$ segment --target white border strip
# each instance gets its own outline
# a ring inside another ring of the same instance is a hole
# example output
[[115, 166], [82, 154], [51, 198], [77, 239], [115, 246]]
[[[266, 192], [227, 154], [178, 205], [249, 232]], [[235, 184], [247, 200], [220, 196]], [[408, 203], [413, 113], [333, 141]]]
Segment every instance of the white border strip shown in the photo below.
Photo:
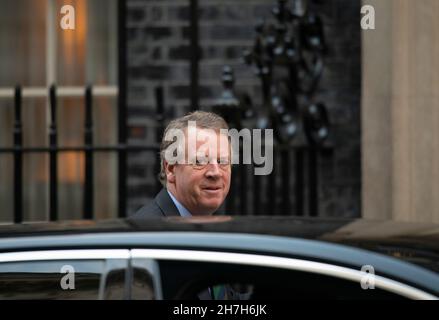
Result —
[[[360, 283], [365, 274], [358, 270], [322, 263], [304, 260], [289, 258], [265, 256], [261, 255], [202, 251], [182, 250], [141, 249], [132, 249], [131, 254], [132, 258], [147, 258], [169, 260], [199, 261], [206, 262], [225, 263], [240, 264], [279, 268], [309, 272], [336, 277]], [[411, 299], [432, 300], [437, 300], [437, 297], [421, 290], [399, 282], [379, 276], [375, 275], [375, 286]]]

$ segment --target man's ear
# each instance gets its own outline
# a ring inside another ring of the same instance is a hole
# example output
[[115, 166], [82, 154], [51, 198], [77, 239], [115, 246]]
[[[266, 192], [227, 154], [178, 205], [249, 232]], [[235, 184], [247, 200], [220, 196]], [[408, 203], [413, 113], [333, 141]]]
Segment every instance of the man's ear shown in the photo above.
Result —
[[175, 172], [176, 166], [175, 164], [171, 164], [166, 161], [164, 161], [164, 165], [166, 176], [167, 182], [171, 183], [175, 183]]

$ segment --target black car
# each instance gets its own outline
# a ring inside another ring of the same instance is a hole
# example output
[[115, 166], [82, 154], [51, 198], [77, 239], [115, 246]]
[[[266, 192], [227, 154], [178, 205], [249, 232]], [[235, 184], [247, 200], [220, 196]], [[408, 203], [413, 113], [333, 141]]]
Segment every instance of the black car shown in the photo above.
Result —
[[216, 299], [239, 300], [280, 299], [284, 300], [311, 299], [437, 299], [439, 295], [439, 226], [386, 221], [379, 221], [277, 217], [245, 217], [213, 216], [215, 217], [185, 218], [176, 217], [160, 219], [100, 221], [76, 221], [53, 223], [35, 223], [0, 226], [0, 299]]

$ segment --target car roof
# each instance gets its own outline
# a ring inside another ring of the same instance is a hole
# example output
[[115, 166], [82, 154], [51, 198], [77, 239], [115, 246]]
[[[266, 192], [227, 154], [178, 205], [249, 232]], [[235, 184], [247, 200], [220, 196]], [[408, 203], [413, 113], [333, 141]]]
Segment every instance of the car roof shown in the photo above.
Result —
[[[2, 250], [7, 250], [8, 246], [14, 247], [13, 242], [20, 238], [26, 237], [59, 236], [102, 233], [161, 232], [182, 232], [186, 235], [190, 232], [200, 232], [213, 235], [219, 233], [234, 234], [270, 235], [298, 239], [308, 239], [340, 244], [376, 252], [408, 261], [417, 264], [439, 273], [439, 226], [431, 223], [413, 223], [388, 220], [378, 220], [276, 216], [202, 216], [189, 218], [177, 217], [171, 217], [144, 219], [89, 220], [11, 224], [0, 225], [0, 240]], [[180, 237], [178, 241], [184, 242], [188, 237]], [[61, 247], [66, 241], [59, 241]], [[44, 243], [43, 239], [37, 243]], [[53, 242], [46, 245], [51, 246]]]
[[323, 240], [329, 242], [349, 242], [353, 245], [360, 245], [364, 243], [377, 242], [403, 246], [414, 246], [432, 250], [439, 250], [439, 225], [430, 223], [416, 223], [387, 220], [379, 220], [328, 218], [298, 217], [286, 216], [205, 216], [201, 217], [171, 217], [144, 219], [86, 220], [51, 222], [35, 222], [16, 224], [0, 224], [0, 238], [64, 234], [143, 231], [147, 232], [160, 231], [174, 232], [178, 231], [185, 232], [207, 232], [212, 233], [219, 232], [270, 235], [299, 238]]
[[[439, 226], [431, 224], [378, 220], [298, 217], [284, 216], [204, 216], [191, 218], [173, 217], [145, 219], [87, 220], [0, 225], [0, 252], [31, 250], [42, 250], [90, 248], [163, 248], [199, 250], [219, 250], [296, 257], [311, 257], [319, 261], [330, 261], [357, 268], [364, 264], [372, 264], [378, 267], [380, 272], [393, 274], [402, 279], [414, 279], [425, 287], [430, 283], [437, 295], [439, 266]], [[410, 262], [409, 266], [402, 264], [402, 260]], [[386, 259], [383, 254], [391, 257]]]
[[0, 252], [4, 253], [21, 251], [36, 251], [78, 249], [157, 249], [202, 251], [227, 252], [294, 258], [338, 265], [358, 270], [367, 265], [371, 265], [379, 275], [404, 282], [426, 290], [435, 295], [439, 295], [439, 276], [428, 268], [419, 268], [416, 264], [406, 263], [398, 259], [388, 257], [361, 249], [319, 240], [305, 239], [245, 233], [203, 232], [199, 230], [185, 231], [134, 231], [130, 227], [128, 232], [117, 231], [104, 228], [105, 232], [95, 232], [87, 231], [64, 234], [50, 232], [43, 233], [0, 238]]

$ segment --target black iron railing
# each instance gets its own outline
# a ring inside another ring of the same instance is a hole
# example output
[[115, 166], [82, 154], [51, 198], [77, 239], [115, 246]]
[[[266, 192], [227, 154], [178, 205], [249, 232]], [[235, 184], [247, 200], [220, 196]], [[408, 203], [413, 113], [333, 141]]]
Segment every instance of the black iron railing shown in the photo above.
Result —
[[[0, 147], [0, 154], [13, 154], [14, 162], [14, 181], [14, 204], [13, 221], [20, 224], [23, 220], [23, 155], [31, 153], [45, 153], [49, 155], [49, 181], [48, 185], [49, 191], [49, 221], [58, 221], [58, 154], [66, 152], [76, 152], [83, 153], [85, 158], [83, 205], [83, 219], [94, 219], [93, 209], [94, 203], [93, 195], [95, 186], [94, 182], [93, 155], [97, 152], [114, 152], [118, 154], [118, 158], [126, 162], [124, 158], [128, 152], [151, 152], [152, 157], [156, 157], [164, 124], [164, 103], [163, 90], [160, 86], [156, 88], [156, 100], [157, 142], [149, 145], [128, 145], [125, 140], [120, 139], [118, 144], [110, 145], [94, 145], [93, 140], [93, 86], [88, 86], [84, 89], [85, 103], [84, 144], [77, 146], [60, 146], [58, 142], [59, 128], [56, 121], [57, 111], [57, 87], [53, 84], [48, 90], [50, 113], [50, 118], [48, 136], [49, 146], [27, 147], [23, 145], [23, 134], [24, 130], [22, 122], [22, 87], [16, 86], [14, 96], [14, 124], [13, 137], [14, 143], [13, 147]], [[126, 216], [125, 200], [126, 175], [124, 170], [118, 170], [119, 190], [123, 189], [122, 193], [118, 194], [118, 200], [120, 209], [118, 215], [122, 217]], [[161, 187], [160, 182], [156, 181], [156, 191]], [[158, 163], [156, 168], [160, 168]], [[45, 126], [44, 122], [41, 126]]]
[[[254, 165], [234, 167], [231, 190], [226, 203], [227, 214], [256, 215], [284, 214], [289, 215], [318, 215], [319, 191], [318, 174], [319, 158], [324, 151], [332, 149], [325, 143], [330, 129], [324, 105], [312, 99], [323, 68], [324, 41], [321, 20], [305, 9], [306, 0], [291, 1], [295, 5], [288, 9], [286, 0], [278, 0], [273, 12], [276, 22], [272, 25], [261, 24], [257, 26], [254, 46], [244, 56], [247, 63], [254, 68], [261, 82], [263, 101], [258, 104], [245, 95], [237, 96], [233, 89], [233, 76], [231, 68], [226, 68], [223, 77], [225, 92], [214, 109], [225, 117], [233, 128], [274, 128], [276, 133], [273, 164], [274, 170], [270, 176], [257, 176], [250, 174]], [[14, 97], [15, 116], [13, 137], [14, 145], [7, 148], [0, 146], [0, 154], [13, 154], [14, 164], [14, 222], [19, 223], [23, 221], [23, 155], [30, 153], [45, 153], [49, 155], [49, 220], [58, 220], [58, 154], [65, 152], [79, 152], [84, 154], [85, 160], [83, 204], [83, 219], [93, 219], [95, 215], [93, 211], [94, 203], [93, 157], [96, 152], [115, 152], [118, 159], [118, 217], [126, 217], [127, 197], [127, 155], [131, 152], [149, 152], [156, 160], [155, 173], [161, 169], [157, 154], [165, 122], [165, 106], [162, 87], [155, 88], [156, 110], [156, 143], [138, 146], [127, 145], [126, 74], [126, 3], [120, 0], [118, 14], [118, 109], [117, 143], [112, 145], [95, 145], [93, 126], [93, 87], [88, 86], [84, 89], [85, 103], [85, 116], [83, 144], [78, 146], [63, 146], [58, 144], [58, 128], [56, 123], [57, 103], [57, 88], [54, 84], [48, 90], [50, 113], [49, 146], [27, 147], [23, 145], [22, 104], [22, 87], [16, 86]], [[191, 51], [191, 84], [190, 89], [191, 105], [189, 109], [198, 108], [199, 47], [198, 30], [198, 0], [190, 0], [191, 22], [190, 33]], [[282, 77], [277, 77], [279, 69], [287, 70]], [[162, 187], [156, 179], [156, 192]]]

